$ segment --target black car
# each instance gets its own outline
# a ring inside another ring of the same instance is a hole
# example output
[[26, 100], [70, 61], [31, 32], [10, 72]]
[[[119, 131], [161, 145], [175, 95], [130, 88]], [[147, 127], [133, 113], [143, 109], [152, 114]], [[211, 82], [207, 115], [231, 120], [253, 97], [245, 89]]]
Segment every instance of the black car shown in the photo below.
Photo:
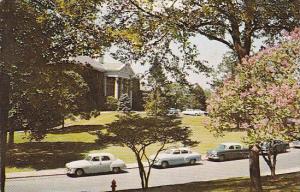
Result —
[[262, 143], [260, 147], [261, 147], [261, 152], [262, 154], [266, 154], [270, 152], [273, 154], [274, 153], [283, 153], [287, 152], [287, 151], [290, 147], [289, 148], [289, 143], [286, 142], [281, 140], [271, 140], [273, 141], [264, 142]]

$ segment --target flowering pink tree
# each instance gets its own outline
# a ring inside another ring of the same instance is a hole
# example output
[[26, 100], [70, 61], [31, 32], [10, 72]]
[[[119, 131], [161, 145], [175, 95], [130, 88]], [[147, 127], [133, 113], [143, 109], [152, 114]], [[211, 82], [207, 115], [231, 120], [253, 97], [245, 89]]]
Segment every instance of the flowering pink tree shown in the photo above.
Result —
[[[299, 75], [298, 73], [300, 61], [300, 28], [297, 28], [283, 40], [282, 44], [262, 50], [253, 56], [244, 58], [243, 62], [239, 64], [236, 70], [237, 72], [235, 76], [228, 77], [224, 82], [222, 86], [216, 89], [209, 102], [208, 110], [211, 117], [211, 129], [218, 135], [222, 135], [223, 131], [235, 128], [240, 128], [247, 131], [247, 135], [244, 139], [245, 143], [249, 144], [250, 150], [250, 173], [252, 184], [258, 191], [261, 190], [260, 180], [254, 180], [260, 176], [259, 169], [259, 145], [264, 141], [271, 141], [275, 138], [280, 138], [287, 139], [292, 133], [299, 132], [296, 127], [288, 125], [289, 119], [299, 119], [300, 99]], [[271, 167], [272, 174], [275, 174], [276, 156], [271, 159], [265, 159]]]

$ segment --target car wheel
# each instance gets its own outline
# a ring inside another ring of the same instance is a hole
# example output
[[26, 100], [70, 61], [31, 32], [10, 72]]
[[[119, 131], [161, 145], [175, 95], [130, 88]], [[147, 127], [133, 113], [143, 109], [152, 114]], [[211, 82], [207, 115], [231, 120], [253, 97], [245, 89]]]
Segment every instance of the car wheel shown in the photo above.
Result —
[[167, 168], [169, 165], [167, 161], [163, 161], [161, 165], [162, 168]]
[[190, 161], [190, 165], [195, 165], [196, 164], [196, 160], [195, 159], [191, 159]]
[[219, 157], [219, 161], [225, 161], [225, 157], [226, 156], [222, 155]]
[[77, 177], [80, 177], [84, 175], [84, 173], [83, 169], [76, 169], [75, 174]]
[[113, 173], [116, 173], [114, 174], [119, 173], [120, 173], [121, 170], [120, 167], [115, 167], [112, 169]]

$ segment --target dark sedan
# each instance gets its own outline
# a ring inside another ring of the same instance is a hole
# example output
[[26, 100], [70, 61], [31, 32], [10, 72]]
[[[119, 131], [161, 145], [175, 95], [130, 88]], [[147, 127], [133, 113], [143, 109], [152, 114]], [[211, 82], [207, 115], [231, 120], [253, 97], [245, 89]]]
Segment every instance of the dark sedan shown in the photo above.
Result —
[[281, 140], [271, 140], [273, 141], [263, 142], [261, 145], [261, 153], [266, 154], [270, 152], [273, 154], [276, 153], [283, 153], [287, 152], [287, 151], [290, 147], [289, 148], [289, 143], [286, 142]]

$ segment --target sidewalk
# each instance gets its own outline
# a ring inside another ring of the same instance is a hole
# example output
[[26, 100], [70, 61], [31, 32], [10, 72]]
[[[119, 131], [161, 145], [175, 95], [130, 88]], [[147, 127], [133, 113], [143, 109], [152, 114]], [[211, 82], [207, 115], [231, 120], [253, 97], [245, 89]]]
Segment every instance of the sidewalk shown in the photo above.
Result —
[[[66, 173], [66, 169], [64, 168], [58, 168], [58, 169], [40, 170], [38, 171], [22, 172], [7, 173], [6, 176], [7, 179], [26, 178], [29, 177], [39, 177], [48, 176], [65, 175]], [[133, 169], [138, 168], [138, 167], [137, 163], [133, 163], [131, 164], [127, 164], [127, 169]]]

